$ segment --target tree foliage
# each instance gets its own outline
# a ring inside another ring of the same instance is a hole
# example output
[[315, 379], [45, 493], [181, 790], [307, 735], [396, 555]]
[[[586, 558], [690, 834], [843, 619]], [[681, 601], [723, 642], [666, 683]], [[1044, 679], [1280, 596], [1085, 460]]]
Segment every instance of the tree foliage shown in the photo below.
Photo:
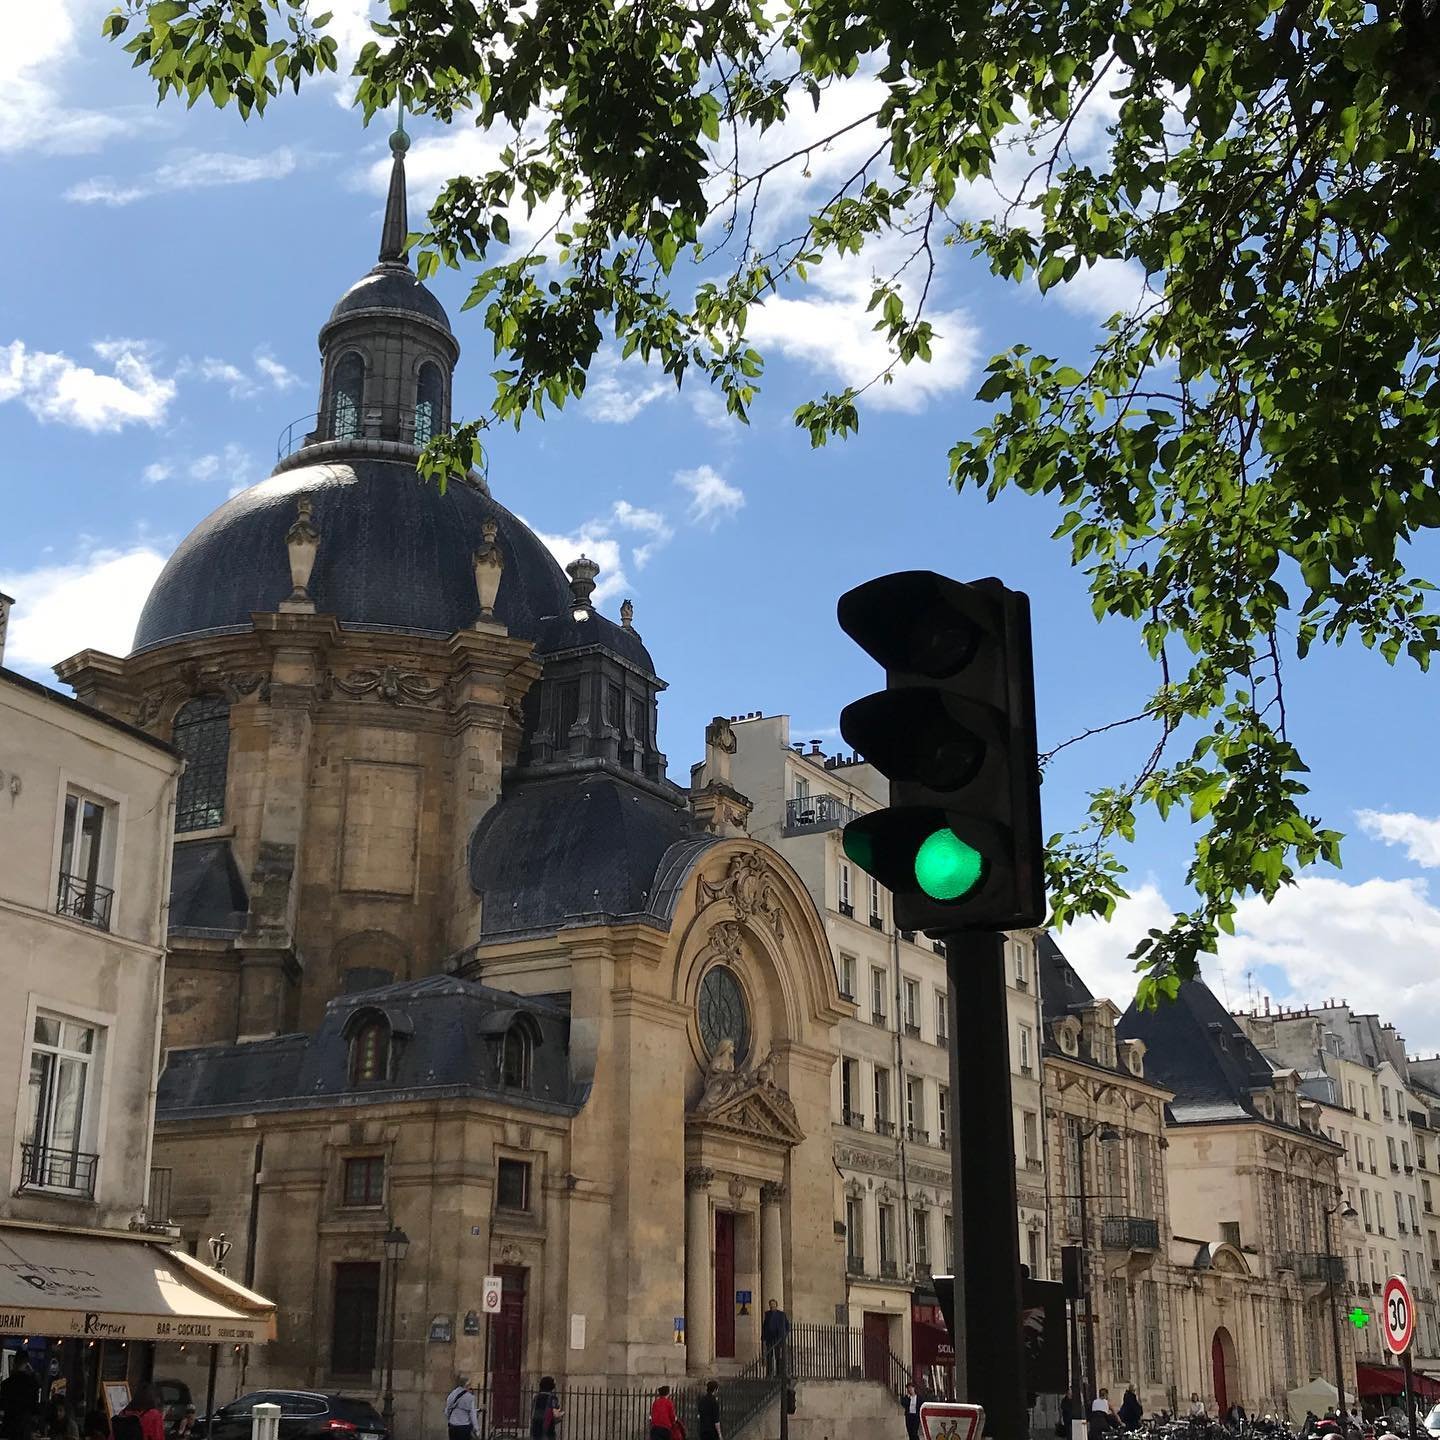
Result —
[[[414, 243], [422, 276], [442, 265], [474, 269], [466, 307], [480, 309], [498, 354], [493, 417], [516, 421], [577, 396], [606, 336], [680, 380], [697, 371], [743, 421], [764, 373], [746, 318], [776, 292], [868, 247], [885, 258], [870, 309], [895, 366], [926, 362], [934, 337], [925, 307], [942, 246], [960, 247], [1002, 278], [1048, 289], [1101, 262], [1147, 277], [1141, 300], [1109, 320], [1084, 369], [1017, 346], [991, 360], [978, 396], [993, 407], [979, 432], [957, 439], [948, 459], [954, 486], [993, 496], [1007, 487], [1058, 498], [1073, 560], [1087, 574], [1096, 613], [1136, 621], [1159, 680], [1137, 723], [1152, 728], [1154, 747], [1133, 778], [1093, 792], [1087, 824], [1050, 845], [1054, 919], [1109, 913], [1124, 890], [1114, 842], [1132, 840], [1139, 811], [1188, 812], [1198, 831], [1189, 877], [1196, 904], [1136, 950], [1143, 1002], [1174, 991], [1249, 893], [1271, 898], [1307, 864], [1338, 861], [1339, 836], [1305, 811], [1304, 763], [1288, 737], [1282, 667], [1315, 645], [1356, 637], [1385, 656], [1426, 666], [1438, 640], [1427, 584], [1407, 564], [1407, 543], [1440, 523], [1434, 464], [1440, 401], [1436, 197], [1440, 192], [1440, 2], [1430, 0], [1182, 0], [451, 0], [396, 0], [354, 69], [366, 118], [394, 105], [503, 138], [492, 169], [448, 182]], [[160, 91], [260, 112], [279, 91], [336, 64], [335, 46], [301, 0], [133, 0], [105, 20]], [[796, 233], [775, 241], [756, 221], [774, 190], [802, 186], [819, 146], [868, 136], [855, 171], [816, 200]], [[787, 147], [786, 118], [863, 77], [876, 103], [822, 139]], [[858, 427], [860, 386], [806, 402], [794, 417], [819, 446]], [[956, 200], [1020, 153], [1029, 171], [997, 215], [969, 219]], [[1076, 127], [1100, 109], [1107, 130], [1099, 160], [1072, 147]], [[510, 225], [521, 212], [556, 218], [533, 243], [511, 245]], [[474, 424], [430, 465], [469, 464]]]

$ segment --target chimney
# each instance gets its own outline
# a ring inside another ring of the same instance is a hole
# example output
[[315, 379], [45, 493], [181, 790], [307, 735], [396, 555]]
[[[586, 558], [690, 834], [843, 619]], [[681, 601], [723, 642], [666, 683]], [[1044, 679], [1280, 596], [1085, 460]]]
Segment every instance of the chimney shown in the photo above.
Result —
[[822, 754], [821, 740], [813, 739], [810, 742], [811, 748], [810, 755], [818, 755]]
[[3, 664], [9, 613], [14, 602], [12, 597], [0, 591], [0, 664]]
[[1267, 994], [1264, 998], [1264, 1013], [1267, 1017], [1270, 1013], [1270, 999]]

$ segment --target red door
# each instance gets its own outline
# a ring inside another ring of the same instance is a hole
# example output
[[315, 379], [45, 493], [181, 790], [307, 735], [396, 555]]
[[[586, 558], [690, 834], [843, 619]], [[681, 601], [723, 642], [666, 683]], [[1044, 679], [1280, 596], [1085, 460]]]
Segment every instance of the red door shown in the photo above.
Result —
[[867, 1380], [888, 1384], [889, 1323], [886, 1315], [867, 1311], [863, 1315], [863, 1327], [862, 1336], [864, 1355], [864, 1373]]
[[1217, 1330], [1212, 1341], [1212, 1364], [1217, 1418], [1223, 1419], [1229, 1409], [1228, 1388], [1225, 1355], [1221, 1332]]
[[735, 1354], [735, 1216], [733, 1212], [716, 1211], [716, 1224], [714, 1279], [716, 1358], [733, 1359]]
[[491, 1425], [517, 1425], [521, 1417], [525, 1302], [527, 1271], [522, 1267], [500, 1266], [495, 1270], [502, 1280], [501, 1312], [491, 1320]]

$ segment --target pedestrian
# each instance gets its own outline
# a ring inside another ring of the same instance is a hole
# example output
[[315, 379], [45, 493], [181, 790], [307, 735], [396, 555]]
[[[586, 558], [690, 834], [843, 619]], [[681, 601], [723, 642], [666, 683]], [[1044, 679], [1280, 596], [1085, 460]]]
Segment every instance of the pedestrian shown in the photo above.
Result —
[[1208, 1417], [1205, 1404], [1196, 1392], [1192, 1392], [1190, 1408], [1188, 1414], [1191, 1421], [1203, 1420]]
[[761, 1333], [762, 1345], [767, 1356], [769, 1375], [778, 1374], [782, 1348], [790, 1332], [790, 1323], [787, 1316], [773, 1297], [769, 1301], [762, 1323]]
[[138, 1387], [128, 1405], [111, 1420], [111, 1440], [165, 1440], [163, 1416], [154, 1388], [147, 1382]]
[[722, 1440], [720, 1417], [720, 1405], [718, 1397], [719, 1382], [712, 1379], [707, 1382], [704, 1394], [699, 1398], [697, 1407], [698, 1429], [698, 1440]]
[[58, 1394], [51, 1400], [46, 1419], [46, 1430], [51, 1440], [79, 1440], [78, 1425], [70, 1410], [63, 1394]]
[[4, 1411], [3, 1434], [6, 1440], [29, 1440], [40, 1405], [40, 1393], [39, 1382], [24, 1351], [17, 1354], [9, 1375], [0, 1384], [0, 1408]]
[[1132, 1385], [1126, 1387], [1119, 1411], [1119, 1420], [1127, 1431], [1133, 1431], [1139, 1428], [1143, 1415], [1143, 1408]]
[[1230, 1429], [1238, 1431], [1245, 1423], [1247, 1418], [1245, 1410], [1238, 1400], [1232, 1403], [1226, 1415], [1226, 1424]]
[[1102, 1386], [1092, 1403], [1088, 1417], [1089, 1436], [1091, 1440], [1098, 1440], [1109, 1430], [1118, 1426], [1118, 1421], [1109, 1400], [1108, 1389]]
[[1059, 1437], [1064, 1437], [1064, 1440], [1070, 1440], [1072, 1426], [1074, 1418], [1074, 1398], [1072, 1389], [1067, 1389], [1060, 1403], [1060, 1417], [1057, 1422], [1055, 1434]]
[[455, 1385], [446, 1397], [444, 1411], [449, 1440], [472, 1440], [480, 1431], [477, 1405], [468, 1376], [462, 1373], [455, 1376]]
[[919, 1440], [920, 1432], [920, 1414], [921, 1400], [913, 1380], [907, 1383], [905, 1396], [902, 1402], [904, 1407], [905, 1419], [908, 1440]]
[[558, 1406], [556, 1392], [556, 1383], [553, 1377], [545, 1376], [540, 1380], [532, 1405], [530, 1432], [531, 1440], [551, 1440], [557, 1433], [557, 1426], [564, 1413]]
[[684, 1428], [678, 1418], [668, 1385], [661, 1385], [658, 1389], [650, 1410], [650, 1440], [684, 1440]]

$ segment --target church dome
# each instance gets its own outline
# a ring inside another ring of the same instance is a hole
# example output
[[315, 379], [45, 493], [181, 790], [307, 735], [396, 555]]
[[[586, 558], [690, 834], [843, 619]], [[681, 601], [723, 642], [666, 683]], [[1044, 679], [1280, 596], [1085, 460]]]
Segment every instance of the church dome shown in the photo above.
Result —
[[444, 306], [405, 264], [382, 262], [374, 267], [345, 293], [333, 308], [326, 327], [352, 315], [369, 312], [401, 312], [432, 321], [448, 334], [453, 332]]
[[600, 643], [651, 672], [651, 660], [637, 636], [592, 611], [579, 622], [573, 616], [574, 599], [565, 575], [548, 549], [527, 526], [476, 484], [452, 483], [445, 493], [417, 476], [412, 462], [359, 457], [288, 469], [229, 499], [195, 528], [171, 556], [151, 590], [135, 633], [135, 653], [194, 634], [248, 630], [253, 613], [275, 611], [292, 589], [284, 535], [296, 519], [298, 500], [309, 497], [319, 543], [309, 589], [318, 613], [335, 615], [342, 624], [446, 635], [470, 626], [480, 613], [471, 556], [483, 542], [482, 526], [493, 519], [504, 564], [495, 605], [495, 619], [547, 650]]

